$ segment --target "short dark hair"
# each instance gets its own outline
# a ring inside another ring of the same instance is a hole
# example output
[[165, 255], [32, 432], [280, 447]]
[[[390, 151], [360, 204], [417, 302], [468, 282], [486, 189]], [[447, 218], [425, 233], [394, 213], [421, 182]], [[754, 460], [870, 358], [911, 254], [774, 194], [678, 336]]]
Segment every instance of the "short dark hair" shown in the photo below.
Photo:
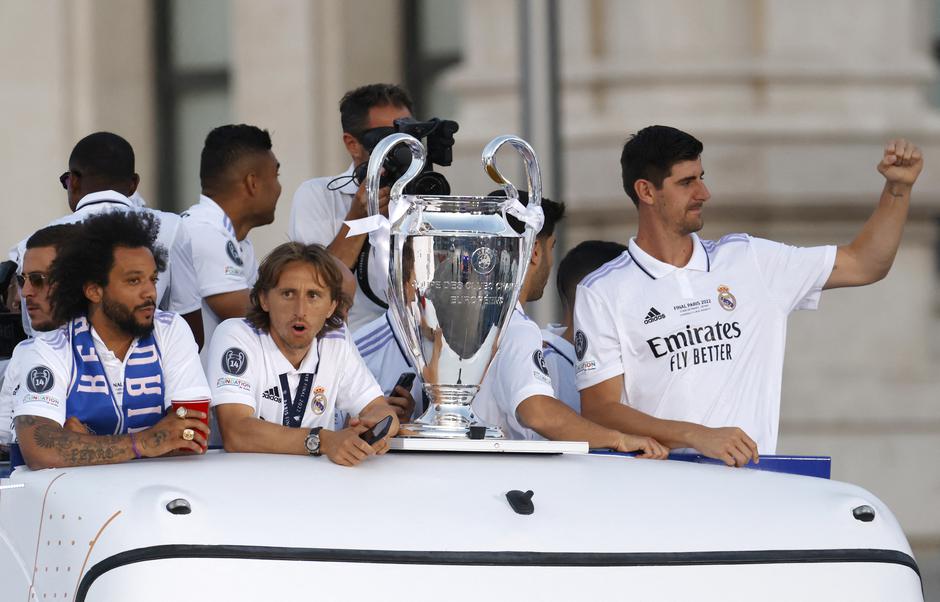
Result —
[[393, 84], [376, 83], [363, 86], [347, 92], [342, 98], [339, 105], [341, 117], [341, 123], [343, 131], [350, 134], [359, 139], [366, 129], [369, 111], [372, 107], [384, 106], [404, 107], [413, 113], [413, 103], [407, 92], [400, 86]]
[[96, 178], [105, 182], [125, 182], [133, 178], [135, 174], [135, 155], [132, 147], [128, 141], [119, 135], [110, 132], [102, 131], [93, 133], [79, 140], [74, 147], [69, 157], [69, 167], [81, 173], [83, 177]]
[[304, 244], [297, 242], [288, 242], [280, 245], [270, 252], [261, 263], [258, 269], [258, 277], [250, 292], [250, 306], [246, 318], [250, 324], [256, 328], [266, 331], [270, 330], [270, 316], [261, 306], [260, 297], [261, 293], [273, 290], [286, 266], [292, 262], [298, 261], [310, 264], [316, 269], [337, 305], [335, 311], [326, 321], [318, 336], [341, 327], [343, 323], [343, 317], [353, 301], [342, 291], [343, 277], [332, 255], [320, 244]]
[[577, 286], [586, 276], [620, 255], [628, 248], [624, 245], [616, 242], [593, 240], [588, 240], [577, 245], [568, 252], [558, 265], [556, 279], [556, 287], [564, 309], [572, 308], [575, 300]]
[[632, 136], [624, 145], [620, 159], [623, 188], [635, 205], [639, 205], [639, 199], [634, 189], [637, 180], [644, 179], [652, 182], [657, 189], [661, 188], [665, 178], [669, 177], [672, 168], [675, 164], [685, 161], [695, 160], [701, 156], [703, 144], [690, 134], [669, 126], [653, 125], [642, 129]]
[[220, 186], [230, 168], [247, 155], [265, 153], [272, 149], [271, 137], [267, 130], [263, 130], [253, 125], [241, 124], [231, 124], [218, 127], [210, 131], [206, 138], [201, 154], [200, 171], [200, 180], [203, 191], [214, 189]]
[[54, 319], [61, 324], [88, 313], [88, 301], [84, 293], [84, 286], [90, 282], [107, 287], [110, 272], [114, 265], [114, 250], [119, 247], [134, 249], [147, 247], [153, 255], [158, 271], [162, 272], [166, 266], [166, 249], [155, 243], [160, 227], [155, 215], [147, 211], [109, 211], [91, 216], [79, 225], [75, 224], [75, 230], [66, 242], [59, 247], [56, 258], [51, 265], [49, 277], [51, 285], [50, 296]]
[[46, 247], [55, 247], [57, 250], [75, 236], [80, 229], [80, 225], [73, 223], [61, 224], [51, 225], [36, 231], [29, 237], [26, 243], [26, 249], [30, 249]]
[[[563, 202], [556, 202], [546, 197], [542, 197], [541, 202], [541, 206], [544, 216], [544, 223], [536, 238], [548, 238], [554, 233], [556, 224], [564, 218], [565, 214], [565, 206]], [[517, 232], [521, 234], [525, 231], [525, 224], [513, 216], [507, 214], [507, 218], [512, 228]], [[524, 205], [528, 206], [528, 192], [519, 190], [517, 192], [520, 202]], [[506, 197], [505, 190], [500, 189], [491, 192], [488, 196]]]

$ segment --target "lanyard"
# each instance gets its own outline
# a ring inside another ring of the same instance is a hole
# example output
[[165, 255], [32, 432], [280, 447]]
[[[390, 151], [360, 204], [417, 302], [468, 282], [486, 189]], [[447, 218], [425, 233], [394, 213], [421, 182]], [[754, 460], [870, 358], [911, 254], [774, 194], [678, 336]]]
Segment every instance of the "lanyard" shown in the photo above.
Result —
[[317, 363], [313, 373], [302, 373], [294, 396], [292, 397], [286, 373], [280, 374], [279, 378], [284, 402], [283, 419], [282, 424], [289, 427], [300, 428], [319, 367], [321, 357], [319, 355], [319, 342], [317, 346], [318, 356]]

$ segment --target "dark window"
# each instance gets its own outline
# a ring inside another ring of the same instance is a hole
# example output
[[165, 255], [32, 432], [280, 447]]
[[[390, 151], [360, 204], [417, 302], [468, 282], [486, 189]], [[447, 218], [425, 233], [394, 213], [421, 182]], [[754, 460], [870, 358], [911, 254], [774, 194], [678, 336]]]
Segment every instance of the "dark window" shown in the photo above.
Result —
[[154, 5], [157, 94], [157, 206], [168, 211], [180, 211], [196, 203], [200, 189], [198, 175], [200, 154], [206, 134], [213, 128], [230, 122], [230, 14], [228, 0], [158, 0]]
[[416, 116], [420, 119], [433, 117], [454, 118], [456, 111], [456, 99], [441, 83], [441, 76], [450, 68], [462, 61], [462, 13], [460, 0], [403, 0], [404, 12], [403, 32], [404, 36], [404, 61], [405, 85], [414, 99]]

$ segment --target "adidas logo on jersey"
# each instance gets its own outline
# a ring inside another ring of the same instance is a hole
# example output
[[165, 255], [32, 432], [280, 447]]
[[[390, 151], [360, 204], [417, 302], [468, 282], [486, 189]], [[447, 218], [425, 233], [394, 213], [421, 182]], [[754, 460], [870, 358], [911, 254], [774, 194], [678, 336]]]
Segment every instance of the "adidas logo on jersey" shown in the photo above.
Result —
[[278, 403], [282, 401], [280, 396], [278, 387], [275, 386], [267, 390], [262, 393], [262, 398], [274, 401]]
[[664, 319], [666, 316], [655, 308], [655, 307], [651, 307], [644, 321], [644, 324], [649, 324], [658, 320]]

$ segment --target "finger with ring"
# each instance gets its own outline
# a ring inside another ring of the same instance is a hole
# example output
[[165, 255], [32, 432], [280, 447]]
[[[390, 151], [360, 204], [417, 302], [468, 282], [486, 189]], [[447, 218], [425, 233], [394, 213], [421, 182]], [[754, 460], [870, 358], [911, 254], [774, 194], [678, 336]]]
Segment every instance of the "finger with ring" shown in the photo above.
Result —
[[182, 431], [182, 438], [187, 441], [192, 441], [195, 436], [195, 430], [187, 428]]
[[185, 407], [180, 406], [176, 410], [176, 415], [181, 419], [185, 419], [187, 415], [187, 411]]

